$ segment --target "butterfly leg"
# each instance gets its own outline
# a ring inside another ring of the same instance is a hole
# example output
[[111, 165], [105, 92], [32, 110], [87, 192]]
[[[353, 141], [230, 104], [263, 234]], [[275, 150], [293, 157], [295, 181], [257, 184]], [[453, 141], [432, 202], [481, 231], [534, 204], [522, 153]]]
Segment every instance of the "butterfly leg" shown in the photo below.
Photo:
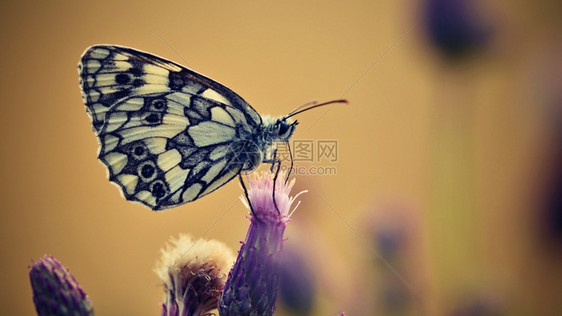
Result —
[[286, 177], [285, 182], [286, 185], [288, 181], [291, 174], [293, 170], [294, 165], [292, 153], [290, 145], [288, 141], [286, 143], [288, 149], [290, 160], [290, 165], [289, 170]]
[[277, 148], [275, 148], [273, 152], [273, 154], [272, 159], [267, 160], [266, 162], [271, 164], [270, 172], [274, 172], [275, 173], [273, 181], [273, 189], [272, 193], [273, 203], [279, 215], [280, 213], [279, 208], [278, 208], [276, 200], [276, 190], [277, 178], [279, 174], [281, 166], [281, 160], [277, 158]]
[[273, 151], [272, 156], [273, 158], [269, 160], [266, 160], [267, 163], [271, 163], [270, 171], [272, 174], [274, 169], [275, 163], [276, 163], [278, 159], [276, 158], [277, 156], [277, 149], [276, 147]]
[[275, 173], [275, 175], [273, 181], [273, 191], [272, 193], [273, 203], [279, 215], [281, 214], [277, 205], [276, 198], [276, 193], [275, 195], [276, 190], [276, 186], [277, 180], [280, 170], [281, 165], [281, 161], [277, 159], [275, 159], [275, 160], [272, 164], [272, 171], [275, 165], [276, 166], [277, 166]]
[[273, 181], [273, 191], [272, 193], [273, 203], [279, 215], [280, 213], [279, 208], [278, 208], [276, 200], [276, 195], [275, 195], [277, 179], [281, 166], [281, 160], [277, 158], [277, 149], [276, 147], [273, 151], [271, 159], [266, 159], [262, 161], [265, 163], [271, 163], [270, 172], [275, 173], [275, 175]]
[[248, 192], [243, 180], [242, 177], [241, 173], [239, 173], [238, 176], [246, 198], [248, 202], [249, 207], [253, 217], [257, 219], [255, 220], [262, 221], [257, 216], [255, 212], [251, 203], [251, 201], [248, 195]]

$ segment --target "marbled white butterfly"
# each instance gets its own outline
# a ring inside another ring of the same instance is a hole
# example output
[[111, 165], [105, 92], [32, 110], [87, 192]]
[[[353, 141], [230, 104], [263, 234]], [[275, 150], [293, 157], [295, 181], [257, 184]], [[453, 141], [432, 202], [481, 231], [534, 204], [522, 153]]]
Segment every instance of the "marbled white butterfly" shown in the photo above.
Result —
[[109, 180], [117, 184], [126, 199], [144, 204], [154, 210], [162, 210], [195, 200], [214, 191], [242, 172], [253, 170], [262, 162], [276, 163], [277, 159], [269, 153], [274, 142], [288, 142], [298, 124], [289, 117], [314, 107], [331, 103], [346, 102], [342, 100], [311, 106], [302, 110], [297, 109], [286, 116], [276, 119], [263, 118], [244, 100], [228, 88], [204, 76], [168, 60], [130, 48], [97, 44], [84, 51], [78, 66], [82, 96], [100, 144], [98, 158], [107, 167]]

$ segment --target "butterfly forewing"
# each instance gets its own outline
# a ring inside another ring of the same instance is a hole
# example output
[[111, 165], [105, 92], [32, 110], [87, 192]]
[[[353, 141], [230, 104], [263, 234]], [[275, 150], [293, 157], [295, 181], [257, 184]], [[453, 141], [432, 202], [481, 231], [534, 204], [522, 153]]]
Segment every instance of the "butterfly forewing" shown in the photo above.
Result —
[[87, 111], [91, 118], [94, 130], [100, 143], [99, 158], [107, 167], [110, 180], [119, 186], [124, 196], [129, 200], [140, 202], [155, 210], [168, 208], [197, 199], [215, 190], [236, 176], [244, 167], [246, 158], [240, 160], [239, 144], [250, 139], [262, 122], [258, 113], [233, 91], [210, 79], [162, 58], [128, 48], [113, 46], [93, 46], [84, 53], [79, 64], [80, 85]]

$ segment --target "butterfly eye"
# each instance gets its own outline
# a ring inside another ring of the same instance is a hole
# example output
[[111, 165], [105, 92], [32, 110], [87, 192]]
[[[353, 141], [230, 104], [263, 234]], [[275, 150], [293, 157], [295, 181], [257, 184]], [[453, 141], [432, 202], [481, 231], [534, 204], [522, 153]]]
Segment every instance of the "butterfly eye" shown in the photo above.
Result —
[[280, 124], [279, 129], [279, 135], [285, 135], [285, 133], [289, 130], [290, 126], [291, 125], [285, 124]]

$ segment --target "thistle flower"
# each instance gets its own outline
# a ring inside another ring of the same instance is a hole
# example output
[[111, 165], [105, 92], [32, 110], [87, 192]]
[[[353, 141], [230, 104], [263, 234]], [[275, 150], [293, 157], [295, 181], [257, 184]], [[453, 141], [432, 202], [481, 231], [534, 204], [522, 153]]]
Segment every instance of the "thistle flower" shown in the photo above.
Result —
[[154, 270], [162, 280], [165, 293], [162, 315], [195, 315], [207, 315], [212, 310], [216, 309], [219, 297], [226, 280], [226, 274], [234, 261], [233, 252], [224, 244], [215, 240], [202, 240], [194, 241], [190, 236], [181, 234], [178, 239], [171, 238], [169, 243], [161, 251], [161, 257]]
[[90, 299], [80, 287], [73, 275], [54, 257], [45, 255], [31, 266], [29, 273], [33, 294], [33, 299], [38, 315], [94, 315], [93, 305]]
[[[293, 197], [288, 196], [294, 184], [294, 179], [286, 185], [285, 181], [286, 173], [279, 172], [275, 186], [275, 204], [273, 200], [273, 187], [274, 175], [265, 171], [260, 175], [255, 173], [250, 176], [248, 193], [249, 201], [255, 214], [250, 214], [249, 218], [251, 223], [245, 239], [238, 254], [236, 262], [229, 275], [219, 303], [219, 312], [221, 316], [236, 315], [272, 315], [275, 310], [279, 279], [279, 260], [283, 246], [283, 235], [286, 225], [290, 219], [289, 209], [300, 193]], [[248, 206], [242, 196], [242, 201]]]

